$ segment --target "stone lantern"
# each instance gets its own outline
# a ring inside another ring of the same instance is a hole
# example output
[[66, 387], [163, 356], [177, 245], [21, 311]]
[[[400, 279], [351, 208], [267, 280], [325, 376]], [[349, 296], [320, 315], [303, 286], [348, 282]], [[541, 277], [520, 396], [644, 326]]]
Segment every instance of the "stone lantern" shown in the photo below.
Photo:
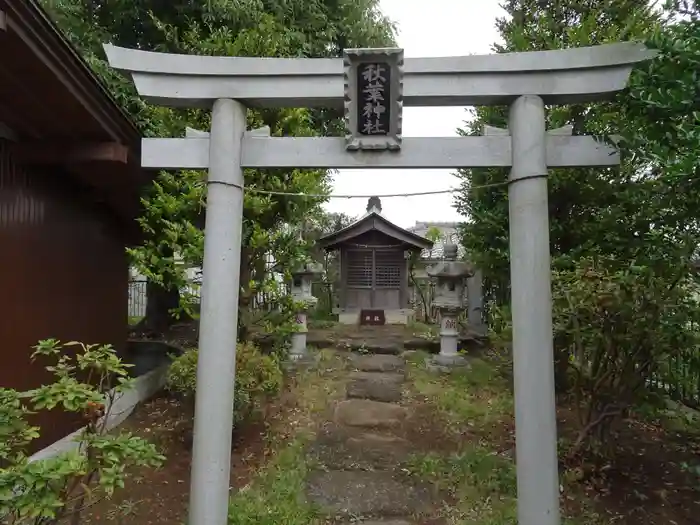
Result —
[[308, 262], [295, 269], [292, 273], [292, 282], [291, 291], [292, 297], [298, 308], [296, 315], [295, 321], [297, 325], [298, 331], [292, 334], [291, 342], [290, 359], [294, 361], [302, 359], [306, 356], [307, 326], [307, 312], [313, 308], [317, 304], [318, 299], [312, 295], [312, 281], [323, 273], [323, 266], [314, 262]]
[[427, 269], [428, 275], [436, 279], [435, 296], [432, 304], [439, 309], [441, 318], [440, 335], [440, 354], [433, 358], [433, 363], [439, 367], [445, 367], [465, 365], [467, 360], [458, 354], [458, 340], [459, 336], [458, 323], [459, 314], [464, 307], [463, 298], [465, 283], [466, 279], [474, 275], [474, 271], [471, 265], [462, 261], [457, 261], [457, 245], [447, 243], [444, 247], [444, 261], [437, 264]]

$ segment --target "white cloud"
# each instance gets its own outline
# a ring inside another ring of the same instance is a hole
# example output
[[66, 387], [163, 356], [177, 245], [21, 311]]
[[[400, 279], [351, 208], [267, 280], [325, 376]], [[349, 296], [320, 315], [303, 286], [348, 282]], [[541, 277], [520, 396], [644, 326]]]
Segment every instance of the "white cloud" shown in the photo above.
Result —
[[[499, 39], [495, 27], [495, 19], [503, 13], [497, 0], [432, 0], [428, 3], [409, 0], [381, 0], [382, 10], [398, 24], [398, 43], [408, 57], [453, 56], [490, 53], [492, 44]], [[385, 194], [443, 190], [457, 186], [457, 180], [448, 170], [341, 170], [334, 178], [334, 194]], [[417, 221], [458, 221], [463, 219], [452, 206], [453, 198], [451, 194], [382, 199], [383, 215], [401, 227], [411, 226]], [[404, 108], [403, 134], [410, 137], [455, 136], [457, 128], [462, 126], [468, 115], [464, 108], [446, 107], [431, 108], [419, 107]], [[366, 200], [358, 199], [332, 199], [325, 207], [330, 211], [359, 215], [365, 211]]]

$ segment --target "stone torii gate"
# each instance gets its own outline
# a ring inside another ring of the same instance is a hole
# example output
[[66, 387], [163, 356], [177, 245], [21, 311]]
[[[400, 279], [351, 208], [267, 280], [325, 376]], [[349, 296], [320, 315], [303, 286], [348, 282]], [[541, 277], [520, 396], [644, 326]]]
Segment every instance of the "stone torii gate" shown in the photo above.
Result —
[[[587, 136], [571, 136], [571, 128], [545, 131], [545, 104], [584, 103], [609, 98], [625, 87], [633, 65], [652, 56], [645, 47], [630, 42], [576, 49], [478, 56], [403, 59], [402, 50], [347, 50], [345, 59], [294, 59], [197, 56], [166, 54], [104, 46], [111, 66], [130, 74], [141, 96], [157, 105], [212, 108], [211, 132], [190, 132], [185, 139], [143, 139], [142, 165], [147, 168], [209, 170], [203, 281], [189, 524], [194, 525], [225, 525], [227, 519], [242, 215], [244, 168], [439, 168], [510, 167], [509, 201], [518, 510], [519, 525], [558, 525], [560, 520], [553, 368], [547, 176], [547, 167], [613, 166], [620, 161], [614, 149]], [[508, 130], [488, 128], [482, 137], [401, 138], [401, 106], [510, 105]], [[246, 107], [344, 107], [349, 128], [347, 137], [269, 137], [269, 130], [246, 131]], [[392, 103], [385, 114], [376, 112], [375, 128], [386, 127], [386, 133], [364, 132], [357, 123], [363, 112], [349, 103], [363, 89], [357, 67], [364, 57], [364, 76], [369, 59], [388, 67], [386, 90]]]

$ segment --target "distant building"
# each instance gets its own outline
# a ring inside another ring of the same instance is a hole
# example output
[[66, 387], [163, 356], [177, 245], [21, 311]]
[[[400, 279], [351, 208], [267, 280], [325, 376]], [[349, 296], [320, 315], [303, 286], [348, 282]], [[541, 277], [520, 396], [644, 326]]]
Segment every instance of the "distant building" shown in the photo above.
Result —
[[425, 237], [431, 229], [438, 229], [441, 233], [441, 237], [434, 242], [434, 247], [421, 253], [421, 258], [426, 259], [442, 259], [444, 250], [443, 249], [445, 244], [456, 244], [458, 247], [458, 254], [460, 257], [464, 256], [464, 250], [459, 241], [458, 227], [460, 223], [456, 222], [431, 222], [417, 221], [414, 226], [407, 228], [407, 230], [421, 236]]

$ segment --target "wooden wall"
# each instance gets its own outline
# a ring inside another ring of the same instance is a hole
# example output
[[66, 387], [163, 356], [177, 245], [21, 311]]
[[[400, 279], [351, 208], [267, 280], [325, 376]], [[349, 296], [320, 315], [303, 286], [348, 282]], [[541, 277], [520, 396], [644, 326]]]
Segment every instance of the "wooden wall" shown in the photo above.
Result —
[[[88, 343], [111, 343], [121, 352], [126, 344], [126, 322], [128, 294], [128, 264], [118, 225], [104, 207], [89, 203], [85, 193], [62, 171], [31, 169], [19, 165], [11, 158], [7, 142], [0, 140], [0, 288], [3, 302], [0, 316], [0, 386], [24, 390], [36, 387], [50, 380], [41, 363], [30, 363], [31, 346], [41, 339], [57, 338], [63, 341], [75, 340]], [[82, 422], [61, 412], [40, 414], [35, 421], [42, 426], [42, 436], [35, 444], [35, 449], [41, 448], [82, 426]]]

